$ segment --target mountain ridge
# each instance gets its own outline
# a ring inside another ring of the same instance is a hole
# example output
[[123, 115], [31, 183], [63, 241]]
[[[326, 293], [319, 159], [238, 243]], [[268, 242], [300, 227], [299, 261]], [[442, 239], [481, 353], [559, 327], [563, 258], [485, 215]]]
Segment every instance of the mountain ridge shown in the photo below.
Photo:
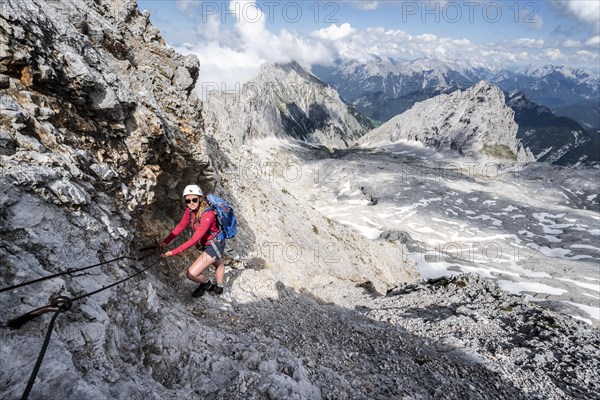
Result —
[[517, 136], [524, 145], [531, 149], [535, 156], [536, 160], [561, 165], [578, 165], [583, 164], [592, 165], [600, 163], [600, 146], [597, 139], [575, 121], [569, 118], [556, 116], [548, 107], [540, 106], [528, 100], [524, 94], [519, 93], [506, 94], [506, 102], [515, 112], [515, 120], [519, 126]]

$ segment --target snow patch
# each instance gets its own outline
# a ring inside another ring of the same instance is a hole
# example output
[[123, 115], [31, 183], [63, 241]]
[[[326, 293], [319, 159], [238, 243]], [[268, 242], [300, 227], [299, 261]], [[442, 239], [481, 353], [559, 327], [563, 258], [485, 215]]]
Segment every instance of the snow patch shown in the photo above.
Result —
[[505, 280], [498, 280], [498, 284], [502, 289], [514, 294], [519, 294], [523, 292], [544, 293], [546, 294], [557, 295], [559, 296], [567, 292], [567, 290], [553, 287], [545, 284], [540, 283], [528, 282], [516, 282]]
[[600, 292], [600, 284], [592, 284], [581, 282], [566, 278], [558, 278], [558, 280], [569, 282], [581, 287], [599, 292]]
[[567, 301], [564, 302], [571, 305], [572, 305], [582, 310], [588, 314], [594, 319], [596, 320], [600, 320], [600, 308], [581, 304]]
[[594, 246], [581, 244], [575, 244], [570, 247], [572, 248], [585, 249], [594, 250], [600, 252], [600, 248]]

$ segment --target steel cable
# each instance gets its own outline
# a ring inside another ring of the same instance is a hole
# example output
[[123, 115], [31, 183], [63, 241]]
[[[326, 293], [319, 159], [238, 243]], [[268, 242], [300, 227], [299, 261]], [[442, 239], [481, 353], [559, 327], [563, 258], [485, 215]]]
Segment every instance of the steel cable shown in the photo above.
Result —
[[[20, 400], [27, 400], [35, 382], [38, 373], [42, 363], [51, 337], [54, 325], [57, 318], [60, 313], [71, 308], [71, 303], [89, 297], [118, 285], [139, 275], [148, 270], [164, 259], [159, 258], [148, 266], [118, 281], [91, 292], [89, 292], [71, 299], [64, 297], [59, 297], [53, 300], [50, 305], [44, 308], [49, 310], [53, 310], [54, 314], [50, 321], [43, 344], [23, 394]], [[40, 314], [34, 314], [30, 317], [26, 314], [12, 321], [21, 320], [16, 327], [20, 327], [24, 323]], [[124, 257], [118, 258], [128, 258], [140, 261], [149, 256], [138, 257], [140, 258]], [[59, 308], [50, 308], [56, 306]]]
[[[83, 271], [103, 265], [107, 264], [123, 259], [127, 259], [139, 261], [147, 256], [137, 258], [129, 256], [121, 256], [92, 265], [84, 267], [74, 269], [70, 268], [65, 271], [42, 277], [36, 279], [0, 289], [0, 293], [7, 291], [13, 290], [18, 288], [54, 278], [65, 275]], [[146, 247], [138, 251], [143, 252], [156, 248], [156, 245], [151, 247]]]
[[55, 322], [59, 314], [63, 311], [63, 307], [60, 307], [54, 314], [49, 324], [43, 344], [33, 369], [26, 387], [20, 400], [27, 400], [32, 389], [36, 378], [44, 358], [52, 333]]

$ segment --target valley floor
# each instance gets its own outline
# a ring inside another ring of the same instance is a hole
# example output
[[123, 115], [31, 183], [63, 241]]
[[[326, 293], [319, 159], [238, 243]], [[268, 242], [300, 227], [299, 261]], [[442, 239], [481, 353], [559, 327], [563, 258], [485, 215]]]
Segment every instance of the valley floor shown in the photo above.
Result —
[[275, 150], [264, 151], [263, 158], [277, 173], [280, 185], [297, 198], [308, 203], [331, 220], [351, 227], [361, 232], [367, 240], [400, 240], [408, 246], [408, 252], [398, 257], [414, 260], [423, 279], [466, 273], [474, 273], [493, 280], [503, 289], [516, 294], [524, 294], [529, 299], [597, 326], [600, 320], [600, 227], [598, 169], [564, 168], [540, 163], [502, 165], [496, 162], [444, 156], [415, 143], [403, 143], [375, 149], [363, 148], [336, 151], [332, 154], [306, 147], [269, 143]]

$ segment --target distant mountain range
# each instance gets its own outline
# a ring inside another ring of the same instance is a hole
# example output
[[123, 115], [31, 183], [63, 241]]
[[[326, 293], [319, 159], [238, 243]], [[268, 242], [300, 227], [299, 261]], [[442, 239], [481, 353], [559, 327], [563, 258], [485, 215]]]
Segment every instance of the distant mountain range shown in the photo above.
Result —
[[599, 84], [599, 77], [590, 71], [558, 65], [547, 65], [540, 67], [530, 67], [521, 69], [514, 72], [504, 70], [497, 74], [493, 74], [488, 80], [508, 92], [519, 91], [524, 92], [531, 101], [547, 106], [554, 111], [558, 107], [562, 107], [585, 100], [596, 100], [600, 99]]
[[600, 136], [600, 105], [598, 99], [592, 100], [584, 100], [564, 106], [558, 106], [553, 108], [555, 114], [559, 116], [563, 116], [572, 118], [577, 121], [586, 129], [592, 133], [595, 133], [596, 137]]
[[[557, 116], [548, 108], [530, 101], [524, 92], [507, 93], [489, 82], [481, 81], [470, 87], [457, 89], [475, 76], [476, 70], [455, 65], [452, 79], [448, 79], [448, 71], [432, 70], [421, 86], [425, 92], [414, 91], [410, 102], [402, 102], [408, 97], [394, 98], [381, 92], [362, 96], [359, 100], [370, 98], [401, 106], [402, 112], [377, 128], [358, 111], [364, 103], [356, 100], [354, 105], [345, 103], [337, 91], [295, 62], [284, 64], [264, 64], [255, 79], [243, 86], [239, 94], [234, 96], [224, 93], [212, 95], [205, 103], [205, 109], [210, 110], [230, 139], [241, 144], [251, 140], [267, 137], [286, 138], [332, 148], [347, 148], [357, 143], [376, 146], [407, 140], [415, 140], [440, 151], [501, 160], [526, 161], [538, 160], [563, 165], [599, 163], [598, 140], [578, 123], [570, 118]], [[362, 82], [372, 89], [385, 82], [387, 89], [396, 94], [416, 81], [394, 82], [395, 89], [387, 85], [394, 80], [386, 80], [372, 70], [362, 71], [372, 78], [346, 88], [357, 91]], [[382, 74], [394, 70], [394, 65], [387, 69], [385, 64], [379, 64], [378, 71]], [[415, 76], [424, 65], [412, 64]], [[238, 119], [232, 120], [229, 115], [237, 115]], [[427, 97], [437, 92], [437, 96]]]
[[358, 110], [373, 120], [384, 122], [409, 109], [415, 103], [441, 94], [471, 87], [482, 79], [510, 93], [519, 92], [524, 93], [528, 99], [540, 105], [544, 105], [554, 112], [574, 119], [588, 130], [600, 130], [600, 88], [598, 76], [590, 71], [557, 65], [548, 65], [541, 67], [529, 67], [516, 70], [496, 69], [484, 65], [454, 60], [444, 61], [428, 58], [409, 61], [387, 60], [379, 59], [364, 63], [351, 60], [339, 60], [332, 66], [314, 66], [311, 72], [337, 89], [342, 98], [356, 106]]

